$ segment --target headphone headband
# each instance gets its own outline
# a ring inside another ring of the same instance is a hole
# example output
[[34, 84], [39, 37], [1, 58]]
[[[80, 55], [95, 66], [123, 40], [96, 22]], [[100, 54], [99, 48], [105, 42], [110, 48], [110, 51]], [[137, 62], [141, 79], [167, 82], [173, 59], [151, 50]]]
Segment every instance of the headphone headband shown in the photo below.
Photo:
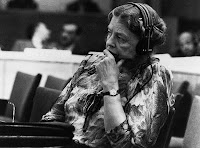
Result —
[[143, 23], [143, 24], [146, 30], [147, 29], [148, 29], [152, 27], [153, 25], [153, 20], [149, 12], [149, 11], [145, 5], [141, 3], [137, 3], [129, 2], [126, 4], [130, 4], [137, 7], [140, 11], [142, 15]]

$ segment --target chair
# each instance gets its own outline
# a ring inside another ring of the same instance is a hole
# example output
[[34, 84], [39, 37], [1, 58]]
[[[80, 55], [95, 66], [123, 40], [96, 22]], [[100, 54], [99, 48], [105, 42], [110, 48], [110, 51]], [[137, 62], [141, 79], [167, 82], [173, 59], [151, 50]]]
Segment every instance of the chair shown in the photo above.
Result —
[[169, 148], [199, 148], [200, 146], [200, 125], [199, 127], [200, 123], [200, 96], [195, 96], [193, 100], [189, 116], [188, 120], [184, 137], [181, 137], [183, 138], [173, 136], [170, 142]]
[[[6, 110], [4, 115], [0, 117], [0, 118], [1, 121], [10, 122], [14, 119], [11, 118], [13, 115], [15, 118], [15, 122], [28, 122], [30, 117], [32, 106], [33, 101], [33, 97], [38, 86], [40, 82], [42, 75], [40, 74], [35, 75], [31, 75], [26, 73], [20, 72], [18, 71], [16, 75], [15, 79], [9, 100], [7, 100], [9, 104], [7, 104]], [[14, 114], [13, 113], [15, 113], [15, 117]]]
[[200, 123], [200, 96], [195, 96], [193, 101], [190, 113], [188, 120], [188, 121], [185, 133], [183, 143], [183, 148], [199, 148], [200, 146], [200, 125], [199, 127]]
[[172, 131], [174, 124], [174, 120], [177, 106], [179, 105], [179, 102], [183, 96], [181, 95], [183, 94], [178, 93], [174, 95], [175, 101], [175, 102], [174, 106], [170, 108], [169, 114], [165, 123], [163, 127], [162, 127], [158, 136], [158, 138], [155, 144], [152, 148], [168, 148], [170, 141], [170, 140], [172, 136]]
[[180, 137], [184, 137], [184, 135], [186, 128], [189, 115], [192, 104], [193, 97], [191, 93], [188, 89], [189, 89], [189, 84], [191, 84], [187, 81], [183, 81], [179, 88], [179, 93], [183, 95], [182, 96], [180, 100], [175, 104], [177, 104], [176, 111], [174, 119], [174, 123], [172, 136]]
[[44, 87], [51, 88], [53, 89], [62, 90], [67, 84], [71, 79], [71, 78], [64, 80], [66, 79], [62, 79], [51, 75], [48, 75], [46, 82]]
[[42, 116], [43, 115], [48, 112], [59, 96], [61, 92], [60, 90], [57, 90], [49, 88], [42, 87], [38, 87], [35, 94], [33, 101], [33, 106], [30, 118], [30, 120], [28, 121], [33, 122], [37, 122], [41, 120]]
[[173, 123], [175, 111], [175, 108], [172, 108], [169, 113], [168, 117], [164, 125], [161, 129], [156, 142], [155, 145], [154, 144], [152, 148], [168, 148], [169, 142], [171, 138], [171, 131]]

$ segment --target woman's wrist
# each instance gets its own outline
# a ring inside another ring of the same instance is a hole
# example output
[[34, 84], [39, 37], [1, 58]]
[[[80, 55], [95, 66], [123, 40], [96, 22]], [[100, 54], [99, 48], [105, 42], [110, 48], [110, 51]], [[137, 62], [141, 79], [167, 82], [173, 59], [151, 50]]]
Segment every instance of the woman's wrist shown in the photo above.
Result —
[[121, 99], [120, 94], [115, 95], [117, 96], [105, 95], [104, 96], [104, 102], [106, 102], [106, 103], [114, 105], [116, 103], [120, 103], [121, 105], [121, 101], [120, 97]]
[[104, 82], [102, 83], [103, 91], [103, 92], [107, 92], [112, 90], [115, 89], [113, 90], [118, 90], [119, 89], [118, 82]]
[[105, 112], [104, 122], [106, 131], [109, 131], [117, 126], [119, 126], [126, 118], [121, 102], [120, 96], [119, 94], [116, 96], [110, 96], [108, 95], [104, 96], [104, 114]]

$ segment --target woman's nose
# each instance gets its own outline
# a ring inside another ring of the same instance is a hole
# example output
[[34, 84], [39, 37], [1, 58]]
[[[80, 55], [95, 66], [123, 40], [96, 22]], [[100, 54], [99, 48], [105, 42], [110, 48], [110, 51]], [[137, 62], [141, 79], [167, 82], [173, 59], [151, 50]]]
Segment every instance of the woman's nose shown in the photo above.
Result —
[[115, 40], [112, 34], [111, 36], [107, 37], [106, 42], [106, 48], [109, 48], [107, 47], [111, 48], [115, 48]]

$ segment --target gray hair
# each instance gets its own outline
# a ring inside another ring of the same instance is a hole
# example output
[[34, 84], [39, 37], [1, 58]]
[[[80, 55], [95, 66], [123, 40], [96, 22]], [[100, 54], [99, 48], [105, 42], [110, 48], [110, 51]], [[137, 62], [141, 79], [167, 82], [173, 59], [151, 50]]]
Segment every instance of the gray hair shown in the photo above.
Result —
[[[131, 4], [124, 4], [126, 5], [122, 5], [115, 8], [108, 14], [108, 22], [110, 22], [113, 16], [120, 17], [121, 22], [125, 24], [128, 28], [128, 29], [139, 37], [142, 38], [144, 31], [144, 27], [145, 26], [141, 25], [140, 21], [142, 17], [142, 15], [139, 9], [135, 6]], [[146, 4], [141, 4], [144, 5], [146, 7], [153, 20], [153, 27], [150, 42], [152, 47], [163, 44], [165, 42], [166, 38], [166, 30], [167, 28], [165, 23], [162, 18], [160, 18], [156, 11], [153, 8]]]

